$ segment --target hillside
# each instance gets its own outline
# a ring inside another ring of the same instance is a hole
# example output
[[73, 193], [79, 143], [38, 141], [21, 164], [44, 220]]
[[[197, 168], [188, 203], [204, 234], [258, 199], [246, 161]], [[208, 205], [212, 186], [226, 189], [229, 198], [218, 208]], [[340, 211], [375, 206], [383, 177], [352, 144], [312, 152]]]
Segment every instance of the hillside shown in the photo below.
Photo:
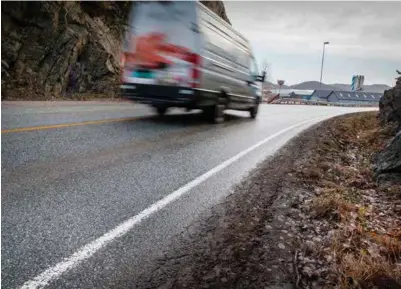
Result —
[[[67, 1], [41, 2], [3, 2], [1, 4], [1, 17], [2, 35], [1, 39], [2, 77], [2, 99], [51, 99], [81, 93], [111, 97], [115, 95], [118, 90], [119, 75], [119, 56], [123, 32], [131, 6], [132, 1], [117, 1], [103, 2], [81, 1], [71, 2]], [[208, 7], [229, 23], [223, 2], [219, 1], [201, 1]]]
[[[374, 84], [372, 85], [364, 85], [364, 90], [368, 92], [373, 92], [382, 93], [386, 90], [390, 89], [391, 87], [388, 86], [383, 84]], [[332, 86], [339, 90], [351, 90], [351, 85], [347, 84], [334, 84], [330, 85]]]
[[[279, 87], [279, 85], [278, 84], [267, 81], [265, 82], [265, 86], [271, 89], [275, 89]], [[286, 89], [290, 88], [290, 87], [284, 84], [284, 85], [281, 86], [282, 89]]]
[[333, 90], [336, 89], [331, 86], [323, 83], [321, 84], [317, 81], [307, 81], [294, 85], [290, 86], [290, 88], [297, 89], [306, 90], [325, 89], [329, 90]]
[[[320, 86], [320, 82], [316, 81], [307, 81], [294, 85], [290, 86], [289, 88], [295, 89], [312, 90], [318, 89], [331, 90], [343, 90], [347, 91], [351, 90], [351, 85], [349, 84], [338, 84], [340, 83], [332, 84], [328, 84], [322, 83], [322, 86]], [[386, 90], [392, 88], [388, 86], [383, 84], [374, 84], [372, 85], [364, 85], [364, 91], [371, 92], [383, 93]]]

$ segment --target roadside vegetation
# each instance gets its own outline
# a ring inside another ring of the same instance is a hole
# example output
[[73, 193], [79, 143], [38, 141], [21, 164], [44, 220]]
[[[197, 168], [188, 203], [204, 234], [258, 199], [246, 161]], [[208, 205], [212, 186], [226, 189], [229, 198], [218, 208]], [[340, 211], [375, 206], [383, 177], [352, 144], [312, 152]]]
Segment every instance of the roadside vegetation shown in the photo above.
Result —
[[313, 252], [300, 252], [298, 257], [302, 258], [309, 253], [312, 257], [321, 258], [326, 261], [337, 278], [331, 281], [331, 287], [350, 288], [401, 288], [401, 183], [378, 183], [375, 179], [372, 168], [372, 156], [381, 149], [388, 139], [392, 137], [392, 131], [390, 127], [380, 128], [376, 112], [349, 115], [334, 119], [324, 137], [319, 143], [315, 154], [302, 166], [298, 168], [297, 175], [306, 187], [314, 191], [315, 196], [308, 201], [304, 208], [310, 215], [315, 226], [323, 228], [324, 234], [315, 245]]

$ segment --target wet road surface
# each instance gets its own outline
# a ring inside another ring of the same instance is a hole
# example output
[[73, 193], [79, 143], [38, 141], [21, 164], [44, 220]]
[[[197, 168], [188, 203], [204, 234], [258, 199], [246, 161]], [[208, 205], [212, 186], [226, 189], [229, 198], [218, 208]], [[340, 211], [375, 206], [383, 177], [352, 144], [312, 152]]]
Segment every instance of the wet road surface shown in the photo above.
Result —
[[271, 105], [262, 105], [257, 120], [251, 120], [245, 112], [228, 111], [226, 123], [214, 126], [205, 122], [199, 113], [174, 110], [163, 118], [157, 118], [149, 107], [126, 102], [2, 102], [2, 288], [39, 288], [44, 285], [53, 288], [134, 288], [136, 277], [146, 273], [146, 267], [157, 259], [161, 252], [174, 242], [174, 237], [199, 216], [230, 193], [230, 189], [249, 173], [261, 161], [301, 131], [322, 120], [338, 115], [368, 109], [354, 108]]

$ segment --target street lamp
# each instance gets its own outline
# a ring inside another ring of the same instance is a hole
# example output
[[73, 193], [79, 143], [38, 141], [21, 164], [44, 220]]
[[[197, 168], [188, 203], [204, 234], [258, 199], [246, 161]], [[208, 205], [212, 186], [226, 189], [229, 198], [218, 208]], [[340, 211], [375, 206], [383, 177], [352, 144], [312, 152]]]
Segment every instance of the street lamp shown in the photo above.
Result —
[[322, 86], [322, 75], [323, 69], [324, 57], [325, 49], [325, 45], [329, 44], [329, 42], [327, 41], [323, 43], [323, 50], [322, 59], [321, 68], [320, 83], [320, 89]]
[[279, 85], [279, 98], [281, 98], [280, 91], [281, 93], [281, 89], [282, 85], [286, 82], [283, 80], [277, 80], [277, 84]]

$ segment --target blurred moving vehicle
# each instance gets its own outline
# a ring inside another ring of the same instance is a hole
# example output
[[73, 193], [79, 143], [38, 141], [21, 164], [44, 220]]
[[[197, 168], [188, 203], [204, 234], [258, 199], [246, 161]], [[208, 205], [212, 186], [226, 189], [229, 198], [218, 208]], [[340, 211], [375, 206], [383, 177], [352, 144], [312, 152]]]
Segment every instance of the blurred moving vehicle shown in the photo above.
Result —
[[228, 24], [214, 13], [199, 2], [191, 1], [182, 2], [168, 1], [144, 1], [134, 3], [130, 16], [129, 24], [121, 54], [121, 92], [124, 97], [130, 99], [153, 106], [160, 115], [164, 115], [169, 107], [182, 107], [188, 109], [201, 109], [210, 121], [217, 123], [224, 120], [223, 113], [225, 109], [231, 109], [249, 111], [251, 117], [255, 119], [262, 96], [262, 83], [265, 77], [265, 72], [260, 75], [248, 41]]

